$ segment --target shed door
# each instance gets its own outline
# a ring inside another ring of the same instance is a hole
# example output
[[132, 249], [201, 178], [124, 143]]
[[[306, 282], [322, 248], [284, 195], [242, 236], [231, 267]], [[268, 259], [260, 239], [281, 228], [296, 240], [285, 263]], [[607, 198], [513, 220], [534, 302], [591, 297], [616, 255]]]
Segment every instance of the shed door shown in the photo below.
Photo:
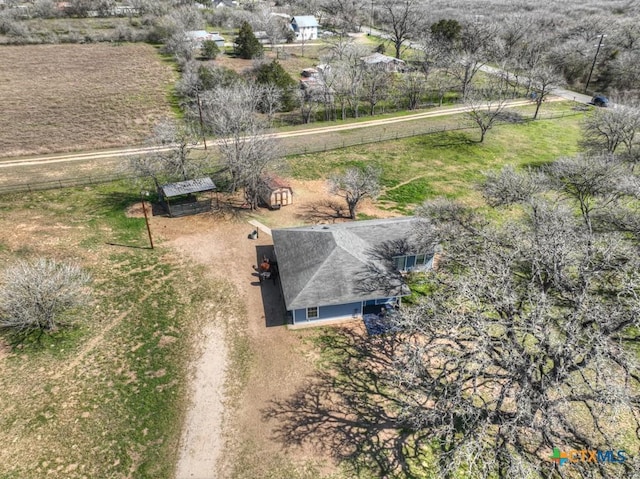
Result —
[[274, 204], [277, 205], [282, 205], [282, 196], [281, 192], [277, 191], [279, 192], [275, 192], [275, 199]]
[[283, 190], [282, 193], [282, 205], [288, 205], [289, 203], [289, 201], [288, 190]]

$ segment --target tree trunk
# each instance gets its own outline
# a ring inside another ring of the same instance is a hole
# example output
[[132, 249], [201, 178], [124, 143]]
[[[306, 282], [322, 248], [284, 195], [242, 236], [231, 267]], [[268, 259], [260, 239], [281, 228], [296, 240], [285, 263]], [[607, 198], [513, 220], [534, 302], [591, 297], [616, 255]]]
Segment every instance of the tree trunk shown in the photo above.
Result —
[[543, 102], [543, 98], [540, 94], [539, 98], [536, 99], [536, 107], [535, 112], [533, 118], [533, 120], [536, 120], [538, 116], [539, 111], [541, 106], [542, 100]]
[[350, 219], [355, 220], [356, 218], [356, 214], [357, 202], [348, 202], [349, 215]]

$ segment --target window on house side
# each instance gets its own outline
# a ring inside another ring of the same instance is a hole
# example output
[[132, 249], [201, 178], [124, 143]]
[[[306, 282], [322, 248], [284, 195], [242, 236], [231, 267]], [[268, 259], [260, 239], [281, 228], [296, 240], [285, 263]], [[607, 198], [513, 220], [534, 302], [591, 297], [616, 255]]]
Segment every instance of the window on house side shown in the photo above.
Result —
[[310, 307], [306, 309], [307, 315], [307, 319], [314, 319], [318, 318], [318, 307]]
[[399, 271], [405, 271], [406, 269], [406, 263], [407, 257], [405, 256], [397, 256], [399, 257], [394, 257], [393, 260], [395, 268]]

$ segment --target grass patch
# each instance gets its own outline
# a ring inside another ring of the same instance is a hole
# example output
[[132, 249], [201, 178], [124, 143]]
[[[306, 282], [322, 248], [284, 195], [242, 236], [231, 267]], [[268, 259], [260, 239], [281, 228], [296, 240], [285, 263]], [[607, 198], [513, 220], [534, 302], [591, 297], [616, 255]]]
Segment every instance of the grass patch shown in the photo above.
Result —
[[[151, 250], [108, 245], [107, 242], [118, 242], [133, 246], [146, 244], [144, 220], [125, 217], [125, 208], [138, 199], [124, 182], [91, 188], [70, 189], [4, 197], [0, 225], [0, 263], [9, 263], [17, 257], [31, 258], [45, 256], [77, 262], [90, 271], [93, 277], [93, 300], [91, 305], [79, 312], [85, 319], [80, 326], [37, 338], [32, 335], [13, 345], [7, 332], [0, 335], [0, 362], [3, 372], [0, 378], [0, 439], [5, 445], [0, 452], [0, 477], [40, 478], [125, 477], [145, 478], [172, 477], [177, 453], [185, 404], [187, 368], [192, 334], [201, 320], [204, 303], [210, 301], [211, 289], [201, 270], [162, 248]], [[221, 296], [215, 304], [222, 306], [225, 300]], [[22, 249], [23, 243], [32, 245], [26, 250]]]
[[479, 196], [475, 186], [485, 171], [498, 169], [508, 164], [524, 167], [536, 167], [552, 161], [559, 157], [573, 155], [578, 151], [581, 115], [512, 125], [501, 125], [490, 131], [483, 144], [477, 141], [479, 134], [473, 129], [458, 131], [439, 132], [410, 138], [355, 147], [321, 153], [289, 157], [288, 163], [293, 176], [305, 180], [327, 178], [329, 174], [351, 167], [361, 167], [367, 164], [374, 164], [382, 169], [382, 182], [385, 189], [380, 199], [382, 205], [408, 213], [413, 206], [436, 196], [444, 196], [470, 202], [478, 202]]

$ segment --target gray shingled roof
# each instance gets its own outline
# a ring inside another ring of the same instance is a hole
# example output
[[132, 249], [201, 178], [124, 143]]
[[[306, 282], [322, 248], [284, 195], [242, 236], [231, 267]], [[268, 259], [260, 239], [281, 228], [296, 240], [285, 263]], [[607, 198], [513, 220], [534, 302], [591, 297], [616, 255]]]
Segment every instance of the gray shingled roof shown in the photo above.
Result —
[[179, 182], [166, 184], [161, 186], [161, 189], [165, 197], [169, 198], [182, 195], [196, 192], [209, 191], [215, 190], [215, 186], [211, 178], [207, 177], [195, 179]]
[[404, 217], [381, 220], [372, 220], [326, 225], [318, 225], [295, 228], [276, 229], [272, 231], [275, 250], [285, 302], [288, 310], [317, 306], [333, 305], [378, 298], [404, 295], [408, 294], [408, 289], [405, 285], [394, 291], [383, 290], [362, 292], [358, 290], [358, 279], [374, 261], [369, 252], [384, 242], [405, 239], [410, 241], [418, 219], [411, 217]]

